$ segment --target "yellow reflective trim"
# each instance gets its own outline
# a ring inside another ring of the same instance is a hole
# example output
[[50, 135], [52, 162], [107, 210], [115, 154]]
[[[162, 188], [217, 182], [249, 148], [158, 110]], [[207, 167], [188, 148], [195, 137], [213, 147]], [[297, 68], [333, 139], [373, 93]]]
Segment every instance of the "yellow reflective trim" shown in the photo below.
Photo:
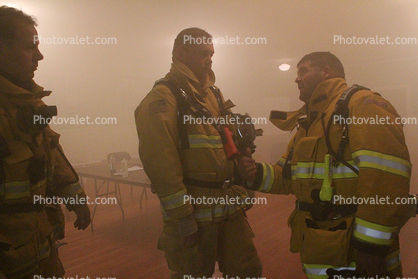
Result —
[[282, 166], [283, 167], [286, 161], [286, 159], [282, 157], [281, 157], [276, 164]]
[[378, 152], [367, 150], [358, 150], [351, 155], [355, 158], [356, 164], [361, 168], [371, 168], [391, 173], [405, 177], [409, 179], [411, 175], [411, 170], [412, 164], [407, 160], [397, 157], [390, 155], [385, 154]]
[[213, 216], [213, 218], [219, 218], [224, 216], [228, 214], [228, 205], [226, 204], [221, 204], [223, 205], [218, 204], [216, 205], [214, 205]]
[[23, 181], [10, 181], [5, 183], [4, 186], [4, 191], [5, 199], [8, 200], [24, 198], [30, 197], [30, 182], [29, 180], [25, 180]]
[[223, 148], [222, 140], [220, 136], [218, 135], [214, 135], [196, 134], [192, 134], [188, 136], [190, 148], [208, 148], [219, 149]]
[[386, 226], [373, 223], [367, 221], [358, 217], [355, 218], [355, 223], [356, 223], [365, 227], [384, 232], [393, 233], [398, 231], [398, 226], [392, 226], [394, 227], [388, 226]]
[[337, 270], [347, 269], [351, 270], [355, 270], [356, 266], [356, 262], [352, 262], [349, 266], [345, 267], [334, 266], [330, 265], [316, 264], [307, 264], [303, 263], [303, 269], [305, 273], [309, 279], [328, 279], [328, 275], [326, 274], [326, 270], [330, 268]]
[[194, 215], [196, 222], [208, 222], [212, 221], [213, 218], [212, 213], [212, 208], [204, 208], [200, 209], [194, 209], [193, 215]]
[[306, 274], [307, 278], [310, 279], [327, 279], [330, 277], [327, 274], [323, 275], [322, 275]]
[[397, 250], [386, 256], [387, 268], [388, 271], [391, 271], [395, 269], [401, 265], [401, 259], [400, 250]]
[[[295, 165], [291, 165], [292, 175], [292, 180], [301, 179], [324, 179], [324, 163], [316, 162], [299, 162]], [[337, 167], [333, 166], [333, 179], [341, 179], [354, 178], [358, 178], [358, 175], [349, 168], [343, 164], [339, 164]], [[353, 160], [349, 160], [351, 161], [347, 161], [350, 165], [357, 169], [358, 169]]]
[[369, 222], [359, 218], [356, 218], [355, 221], [353, 236], [361, 241], [379, 245], [391, 245], [395, 236], [394, 233], [398, 231], [398, 226], [392, 227], [384, 226]]
[[184, 189], [171, 195], [159, 198], [164, 209], [165, 210], [170, 210], [178, 208], [186, 204], [184, 202], [184, 197], [187, 192], [187, 190], [185, 187]]
[[356, 230], [353, 232], [353, 236], [357, 238], [359, 240], [363, 242], [366, 242], [379, 245], [390, 245], [393, 243], [393, 239], [382, 239], [376, 238], [362, 234]]
[[48, 180], [44, 179], [32, 185], [31, 185], [29, 180], [19, 181], [9, 181], [2, 185], [3, 191], [2, 189], [2, 194], [4, 195], [6, 200], [9, 200], [25, 198], [30, 197], [31, 190], [32, 191], [33, 191], [46, 185], [47, 181]]
[[273, 165], [262, 163], [263, 171], [263, 178], [260, 186], [258, 189], [258, 191], [262, 192], [266, 192], [266, 193], [270, 192], [274, 182], [274, 170], [272, 166]]

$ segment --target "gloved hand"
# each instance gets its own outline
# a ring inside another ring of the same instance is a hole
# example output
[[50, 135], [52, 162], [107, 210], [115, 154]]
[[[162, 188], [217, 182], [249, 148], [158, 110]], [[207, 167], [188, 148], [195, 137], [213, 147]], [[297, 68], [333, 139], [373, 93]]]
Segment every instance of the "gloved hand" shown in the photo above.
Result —
[[194, 246], [197, 245], [198, 241], [198, 227], [194, 217], [192, 213], [186, 217], [179, 220], [178, 223], [178, 227], [179, 233], [182, 237], [183, 235], [184, 240], [183, 242], [184, 246], [189, 247], [189, 248]]
[[360, 250], [356, 250], [356, 272], [358, 276], [365, 277], [374, 277], [378, 276], [379, 278], [387, 276], [386, 260], [384, 256], [374, 255], [366, 253]]
[[77, 218], [73, 226], [79, 230], [83, 230], [87, 228], [91, 222], [90, 211], [88, 206], [86, 205], [88, 204], [84, 204], [74, 208], [74, 210], [73, 210], [77, 216]]
[[238, 164], [238, 168], [242, 177], [248, 182], [253, 182], [255, 179], [257, 171], [257, 169], [254, 158], [253, 160], [251, 154], [251, 149], [247, 147], [245, 156], [240, 156], [237, 160]]

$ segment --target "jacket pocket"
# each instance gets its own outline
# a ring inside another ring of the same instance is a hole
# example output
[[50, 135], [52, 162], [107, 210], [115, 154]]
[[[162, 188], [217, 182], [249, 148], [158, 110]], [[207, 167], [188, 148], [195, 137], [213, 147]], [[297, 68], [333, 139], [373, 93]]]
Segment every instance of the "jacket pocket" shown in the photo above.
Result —
[[3, 195], [3, 199], [6, 203], [23, 202], [30, 197], [30, 183], [28, 173], [28, 169], [30, 160], [34, 155], [29, 147], [25, 142], [19, 141], [13, 141], [8, 143], [8, 146], [11, 153], [9, 156], [4, 159], [3, 167], [4, 175], [5, 180], [1, 187], [0, 191]]
[[297, 159], [301, 159], [306, 162], [306, 159], [314, 159], [315, 157], [316, 152], [318, 148], [318, 143], [321, 137], [313, 136], [309, 137], [305, 137], [300, 140], [295, 146], [294, 150], [294, 154], [293, 158]]
[[166, 229], [160, 236], [158, 243], [158, 249], [164, 251], [167, 262], [170, 270], [186, 274], [197, 273], [203, 271], [203, 253], [199, 251], [199, 244], [192, 247], [185, 247], [183, 244], [183, 237], [182, 237], [176, 233], [175, 235], [170, 235]]
[[295, 146], [293, 156], [291, 161], [292, 169], [292, 179], [303, 179], [305, 180], [314, 178], [316, 165], [315, 162], [323, 161], [323, 158], [318, 158], [318, 153], [320, 137], [307, 137], [301, 139]]
[[304, 222], [305, 216], [306, 218], [306, 213], [300, 211], [295, 209], [290, 216], [288, 221], [288, 225], [291, 229], [290, 250], [293, 253], [298, 253], [301, 251], [303, 242], [303, 236], [305, 227]]
[[25, 160], [29, 160], [34, 154], [26, 143], [22, 141], [12, 141], [8, 143], [9, 152], [10, 150], [11, 154], [11, 155], [5, 158], [6, 163], [10, 165], [15, 164], [21, 162]]
[[351, 217], [328, 228], [323, 228], [317, 227], [315, 222], [310, 219], [305, 219], [307, 224], [303, 236], [303, 245], [300, 254], [302, 263], [315, 264], [323, 264], [337, 266], [348, 266], [352, 260], [351, 258], [350, 245], [351, 239], [353, 218]]

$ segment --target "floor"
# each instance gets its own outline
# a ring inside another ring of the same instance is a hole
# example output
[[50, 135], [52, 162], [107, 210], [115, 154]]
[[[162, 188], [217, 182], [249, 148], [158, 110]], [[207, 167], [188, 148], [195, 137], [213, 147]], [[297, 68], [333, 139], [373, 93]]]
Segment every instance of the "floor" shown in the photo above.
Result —
[[[60, 247], [60, 256], [68, 276], [78, 279], [87, 278], [102, 278], [129, 279], [133, 278], [160, 279], [169, 278], [169, 272], [162, 252], [156, 249], [158, 237], [162, 229], [159, 200], [147, 189], [148, 199], [143, 202], [141, 210], [139, 203], [142, 188], [134, 188], [131, 195], [131, 186], [121, 185], [125, 217], [123, 221], [120, 209], [117, 205], [99, 205], [94, 221], [94, 230], [77, 231], [72, 224], [75, 220], [75, 216], [67, 212], [66, 245]], [[254, 240], [263, 264], [263, 276], [268, 279], [292, 278], [291, 279], [305, 278], [302, 271], [298, 254], [289, 253], [289, 244], [290, 230], [287, 225], [287, 219], [294, 206], [294, 196], [259, 195], [267, 198], [267, 205], [255, 205], [248, 213], [249, 221], [256, 236]], [[409, 221], [402, 231], [401, 235], [402, 257], [405, 277], [418, 277], [418, 219], [413, 218]], [[86, 191], [90, 196], [94, 196], [92, 190], [93, 184], [91, 180], [87, 180]], [[221, 277], [220, 273], [216, 272], [214, 278]]]

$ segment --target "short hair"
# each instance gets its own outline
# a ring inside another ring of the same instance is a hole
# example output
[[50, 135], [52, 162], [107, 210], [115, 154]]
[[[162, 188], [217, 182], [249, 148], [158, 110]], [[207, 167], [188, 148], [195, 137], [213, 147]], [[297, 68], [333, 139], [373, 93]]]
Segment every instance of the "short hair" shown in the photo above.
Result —
[[333, 54], [328, 51], [329, 52], [313, 52], [304, 56], [297, 64], [298, 68], [301, 63], [306, 61], [310, 61], [312, 66], [318, 67], [322, 69], [327, 66], [330, 67], [332, 74], [333, 77], [340, 77], [345, 78], [345, 75], [344, 68], [340, 60]]
[[34, 26], [38, 26], [35, 18], [26, 14], [21, 10], [16, 9], [11, 7], [4, 5], [0, 7], [0, 40], [9, 41], [9, 42], [15, 39], [16, 35], [16, 31], [19, 25], [24, 24], [28, 24]]
[[[181, 31], [177, 36], [174, 42], [173, 51], [173, 55], [174, 57], [174, 52], [179, 48], [184, 48], [188, 50], [192, 45], [210, 42], [212, 41], [212, 35], [210, 34], [206, 31], [202, 29], [195, 27], [191, 27], [193, 28], [188, 28]], [[204, 40], [198, 40], [196, 41], [197, 38], [201, 38]]]

